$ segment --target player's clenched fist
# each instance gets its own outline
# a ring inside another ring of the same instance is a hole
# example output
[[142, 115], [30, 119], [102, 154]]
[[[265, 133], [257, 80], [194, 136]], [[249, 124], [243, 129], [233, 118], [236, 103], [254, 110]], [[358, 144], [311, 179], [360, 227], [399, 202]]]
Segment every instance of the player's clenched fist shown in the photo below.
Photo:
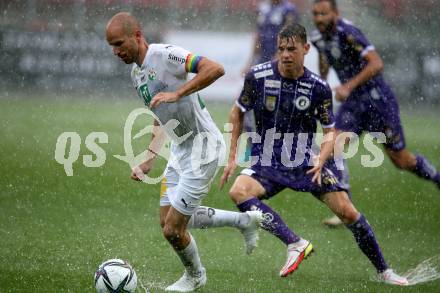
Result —
[[151, 161], [146, 161], [139, 165], [132, 168], [131, 174], [130, 178], [136, 181], [140, 181], [144, 180], [145, 176], [152, 168], [152, 161], [150, 160]]

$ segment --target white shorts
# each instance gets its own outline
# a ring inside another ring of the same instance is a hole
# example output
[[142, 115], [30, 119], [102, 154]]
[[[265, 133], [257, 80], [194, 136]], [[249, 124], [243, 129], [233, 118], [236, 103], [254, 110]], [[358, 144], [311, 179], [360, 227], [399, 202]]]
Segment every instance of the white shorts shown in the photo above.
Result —
[[192, 215], [194, 212], [201, 204], [202, 199], [206, 196], [210, 188], [212, 182], [218, 170], [219, 160], [215, 160], [206, 164], [200, 166], [195, 172], [190, 164], [192, 163], [189, 156], [180, 160], [179, 159], [180, 170], [178, 170], [169, 164], [167, 166], [164, 179], [162, 180], [160, 196], [160, 206], [173, 206], [176, 210], [185, 215]]

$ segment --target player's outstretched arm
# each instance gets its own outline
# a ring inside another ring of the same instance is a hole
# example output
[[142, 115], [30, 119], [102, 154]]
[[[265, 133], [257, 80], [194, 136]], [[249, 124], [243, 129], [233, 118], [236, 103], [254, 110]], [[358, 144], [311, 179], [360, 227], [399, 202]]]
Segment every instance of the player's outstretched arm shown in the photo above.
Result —
[[164, 102], [169, 103], [174, 102], [184, 96], [187, 96], [193, 93], [203, 89], [210, 85], [219, 78], [224, 75], [225, 72], [223, 66], [205, 57], [200, 60], [197, 66], [197, 73], [195, 77], [185, 83], [178, 89], [174, 92], [161, 92], [154, 96], [151, 102], [150, 106], [151, 108], [155, 107]]
[[230, 112], [229, 121], [233, 126], [231, 137], [230, 150], [229, 154], [228, 163], [224, 170], [223, 175], [221, 176], [219, 188], [222, 189], [224, 185], [233, 175], [236, 168], [236, 157], [239, 137], [241, 133], [242, 129], [243, 117], [243, 113], [238, 106], [234, 104]]

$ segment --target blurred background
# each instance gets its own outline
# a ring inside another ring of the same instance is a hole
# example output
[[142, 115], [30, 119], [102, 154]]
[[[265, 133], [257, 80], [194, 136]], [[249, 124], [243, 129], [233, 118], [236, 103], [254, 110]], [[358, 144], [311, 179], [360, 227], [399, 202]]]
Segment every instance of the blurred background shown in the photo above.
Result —
[[[105, 26], [110, 17], [120, 11], [129, 11], [141, 20], [146, 38], [150, 43], [159, 42], [171, 43], [182, 46], [196, 53], [212, 58], [225, 66], [227, 74], [204, 95], [207, 100], [233, 100], [239, 92], [242, 84], [241, 73], [251, 55], [258, 8], [262, 1], [218, 0], [128, 0], [121, 1], [109, 0], [24, 0], [20, 1], [4, 0], [0, 2], [2, 14], [0, 21], [0, 78], [1, 96], [14, 95], [17, 91], [20, 95], [31, 96], [37, 94], [61, 97], [76, 94], [84, 96], [121, 98], [137, 94], [132, 88], [129, 76], [130, 68], [114, 57], [105, 40]], [[440, 81], [440, 20], [440, 6], [437, 0], [358, 0], [354, 1], [340, 0], [338, 4], [343, 16], [359, 26], [381, 54], [385, 62], [385, 74], [396, 92], [401, 103], [438, 105], [440, 100], [438, 96]], [[310, 11], [312, 1], [292, 0], [299, 10], [302, 22], [310, 33], [313, 28]], [[316, 56], [313, 50], [305, 62], [312, 70], [317, 71]], [[333, 76], [331, 83], [337, 83]]]

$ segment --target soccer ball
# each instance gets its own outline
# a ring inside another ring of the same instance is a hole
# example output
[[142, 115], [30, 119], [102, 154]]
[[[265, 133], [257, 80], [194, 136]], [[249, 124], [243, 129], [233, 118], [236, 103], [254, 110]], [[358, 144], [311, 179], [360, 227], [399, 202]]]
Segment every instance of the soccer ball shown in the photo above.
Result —
[[95, 274], [94, 280], [96, 289], [98, 293], [132, 293], [135, 291], [137, 284], [137, 278], [136, 274], [134, 270], [126, 261], [118, 259], [111, 259], [102, 263], [98, 268]]

